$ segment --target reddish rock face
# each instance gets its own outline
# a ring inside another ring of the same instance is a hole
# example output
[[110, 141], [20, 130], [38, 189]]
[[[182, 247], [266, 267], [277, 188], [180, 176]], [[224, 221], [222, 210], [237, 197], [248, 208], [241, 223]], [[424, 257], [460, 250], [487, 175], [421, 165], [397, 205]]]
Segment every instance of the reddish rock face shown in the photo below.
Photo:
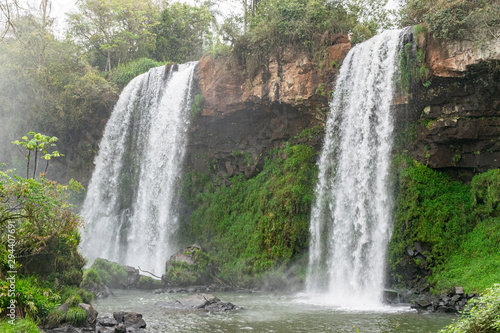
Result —
[[478, 64], [484, 62], [500, 59], [500, 40], [494, 40], [486, 44], [486, 46], [478, 46], [472, 41], [439, 42], [431, 38], [428, 38], [427, 47], [427, 60], [432, 70], [433, 75], [441, 77], [458, 77], [462, 76], [469, 66]]
[[[220, 176], [230, 176], [242, 172], [248, 177], [254, 175], [263, 165], [267, 152], [299, 134], [305, 129], [319, 125], [324, 126], [328, 109], [328, 95], [337, 66], [320, 73], [319, 68], [306, 54], [288, 51], [283, 52], [280, 58], [271, 58], [267, 67], [252, 79], [246, 78], [242, 68], [226, 63], [224, 59], [201, 58], [199, 66], [199, 89], [204, 98], [204, 106], [201, 114], [196, 116], [191, 125], [187, 156], [187, 168], [198, 172], [216, 174]], [[350, 45], [345, 35], [336, 35], [332, 43], [344, 43], [330, 46], [339, 50], [331, 53], [330, 57], [341, 63], [348, 51]], [[317, 136], [314, 143], [320, 150], [321, 137]]]

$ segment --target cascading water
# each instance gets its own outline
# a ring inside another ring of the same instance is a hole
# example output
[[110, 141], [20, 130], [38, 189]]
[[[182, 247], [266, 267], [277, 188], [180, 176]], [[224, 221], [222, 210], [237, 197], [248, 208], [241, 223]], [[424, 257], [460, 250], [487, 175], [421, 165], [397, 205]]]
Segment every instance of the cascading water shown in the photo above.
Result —
[[95, 161], [96, 165], [82, 210], [82, 215], [87, 223], [83, 236], [82, 246], [83, 252], [90, 261], [99, 257], [149, 270], [162, 275], [167, 257], [174, 252], [176, 244], [172, 238], [177, 229], [177, 216], [175, 212], [176, 196], [175, 190], [178, 184], [185, 150], [190, 113], [191, 88], [196, 62], [180, 65], [174, 65], [167, 75], [164, 67], [154, 68], [132, 80], [124, 89], [107, 124], [98, 155]]
[[348, 54], [340, 70], [331, 104], [331, 113], [328, 120], [325, 141], [319, 164], [319, 180], [315, 190], [316, 201], [311, 212], [309, 264], [306, 284], [309, 293], [322, 293], [328, 303], [358, 307], [381, 305], [384, 281], [384, 271], [386, 247], [391, 233], [391, 224], [392, 203], [389, 185], [393, 127], [393, 118], [389, 110], [393, 94], [393, 80], [396, 70], [396, 63], [401, 31], [386, 31], [365, 42], [355, 46]]

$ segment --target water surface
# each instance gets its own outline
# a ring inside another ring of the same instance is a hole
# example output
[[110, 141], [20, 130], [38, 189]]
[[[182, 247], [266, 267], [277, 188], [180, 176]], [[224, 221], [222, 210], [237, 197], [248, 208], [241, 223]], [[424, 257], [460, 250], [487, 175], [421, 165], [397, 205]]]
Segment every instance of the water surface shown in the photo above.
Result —
[[116, 290], [115, 296], [107, 299], [94, 301], [93, 306], [99, 312], [99, 316], [112, 316], [113, 311], [132, 311], [142, 313], [147, 325], [146, 332], [250, 332], [265, 332], [282, 333], [305, 332], [358, 332], [362, 333], [375, 332], [420, 333], [437, 332], [452, 321], [455, 316], [436, 314], [419, 314], [407, 307], [384, 307], [376, 311], [357, 311], [317, 304], [311, 304], [307, 298], [295, 295], [284, 296], [260, 294], [213, 293], [224, 302], [231, 302], [245, 309], [233, 312], [216, 314], [193, 311], [173, 311], [154, 307], [154, 303], [158, 301], [167, 301], [174, 300], [190, 294], [161, 294], [157, 295], [147, 291], [127, 290]]

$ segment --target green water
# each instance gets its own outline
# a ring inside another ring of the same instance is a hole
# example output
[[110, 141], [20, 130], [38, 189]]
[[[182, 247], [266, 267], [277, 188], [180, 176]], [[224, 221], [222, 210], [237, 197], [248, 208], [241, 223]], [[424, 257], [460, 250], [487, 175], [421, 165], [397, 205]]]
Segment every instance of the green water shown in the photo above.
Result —
[[132, 311], [142, 313], [147, 325], [145, 332], [263, 332], [285, 333], [300, 332], [358, 332], [362, 333], [373, 332], [396, 332], [400, 333], [409, 332], [437, 332], [452, 321], [455, 316], [436, 314], [419, 314], [411, 310], [407, 306], [385, 307], [374, 310], [358, 311], [323, 305], [312, 304], [309, 300], [302, 296], [281, 296], [260, 294], [213, 293], [224, 302], [231, 302], [245, 309], [228, 313], [215, 314], [193, 311], [173, 311], [154, 307], [156, 301], [171, 301], [189, 294], [161, 294], [157, 295], [147, 291], [125, 290], [117, 290], [114, 297], [94, 301], [93, 306], [99, 312], [99, 316], [112, 316], [113, 311]]

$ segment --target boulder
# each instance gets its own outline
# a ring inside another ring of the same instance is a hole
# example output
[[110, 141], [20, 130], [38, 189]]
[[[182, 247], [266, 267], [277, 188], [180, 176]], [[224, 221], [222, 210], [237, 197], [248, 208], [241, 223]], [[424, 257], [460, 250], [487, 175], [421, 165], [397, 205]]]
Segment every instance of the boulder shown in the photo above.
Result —
[[194, 255], [197, 250], [199, 251], [203, 251], [203, 250], [200, 245], [194, 244], [192, 245], [179, 251], [172, 255], [166, 263], [165, 271], [169, 271], [167, 270], [174, 265], [174, 262], [182, 262], [186, 263], [190, 265], [194, 265], [198, 264], [198, 262], [194, 256]]
[[84, 289], [93, 293], [95, 299], [103, 299], [108, 297], [113, 294], [112, 293], [108, 287], [104, 284], [102, 283], [90, 282], [83, 286]]
[[96, 325], [96, 321], [98, 314], [98, 312], [89, 304], [81, 303], [80, 302], [78, 306], [86, 311], [87, 317], [85, 325], [87, 327], [91, 327], [95, 329]]
[[138, 269], [135, 268], [130, 266], [124, 266], [125, 270], [127, 273], [127, 278], [125, 282], [125, 287], [128, 288], [132, 288], [136, 286], [141, 276]]
[[[86, 321], [80, 327], [76, 327], [60, 320], [64, 319], [60, 319], [56, 322], [51, 323], [44, 328], [44, 332], [51, 333], [74, 333], [95, 332], [96, 328], [96, 321], [98, 313], [90, 304], [80, 303], [79, 302], [78, 306], [86, 311], [87, 317]], [[70, 303], [64, 303], [56, 310], [63, 314], [67, 313], [70, 308]]]
[[162, 277], [162, 281], [165, 286], [186, 286], [205, 285], [212, 282], [213, 268], [209, 255], [198, 245], [194, 244], [173, 254], [166, 263], [165, 268], [165, 273]]
[[227, 303], [221, 301], [215, 296], [211, 294], [206, 294], [202, 293], [178, 299], [174, 301], [166, 302], [162, 302], [160, 301], [155, 303], [155, 306], [167, 309], [178, 310], [199, 310], [211, 312], [223, 312], [240, 309], [240, 307], [236, 306], [229, 302]]
[[146, 328], [147, 324], [142, 317], [142, 314], [137, 313], [133, 312], [125, 312], [122, 311], [113, 313], [113, 318], [105, 317], [101, 317], [97, 318], [96, 332], [101, 333], [110, 332], [116, 333], [120, 333], [133, 332], [141, 329]]

